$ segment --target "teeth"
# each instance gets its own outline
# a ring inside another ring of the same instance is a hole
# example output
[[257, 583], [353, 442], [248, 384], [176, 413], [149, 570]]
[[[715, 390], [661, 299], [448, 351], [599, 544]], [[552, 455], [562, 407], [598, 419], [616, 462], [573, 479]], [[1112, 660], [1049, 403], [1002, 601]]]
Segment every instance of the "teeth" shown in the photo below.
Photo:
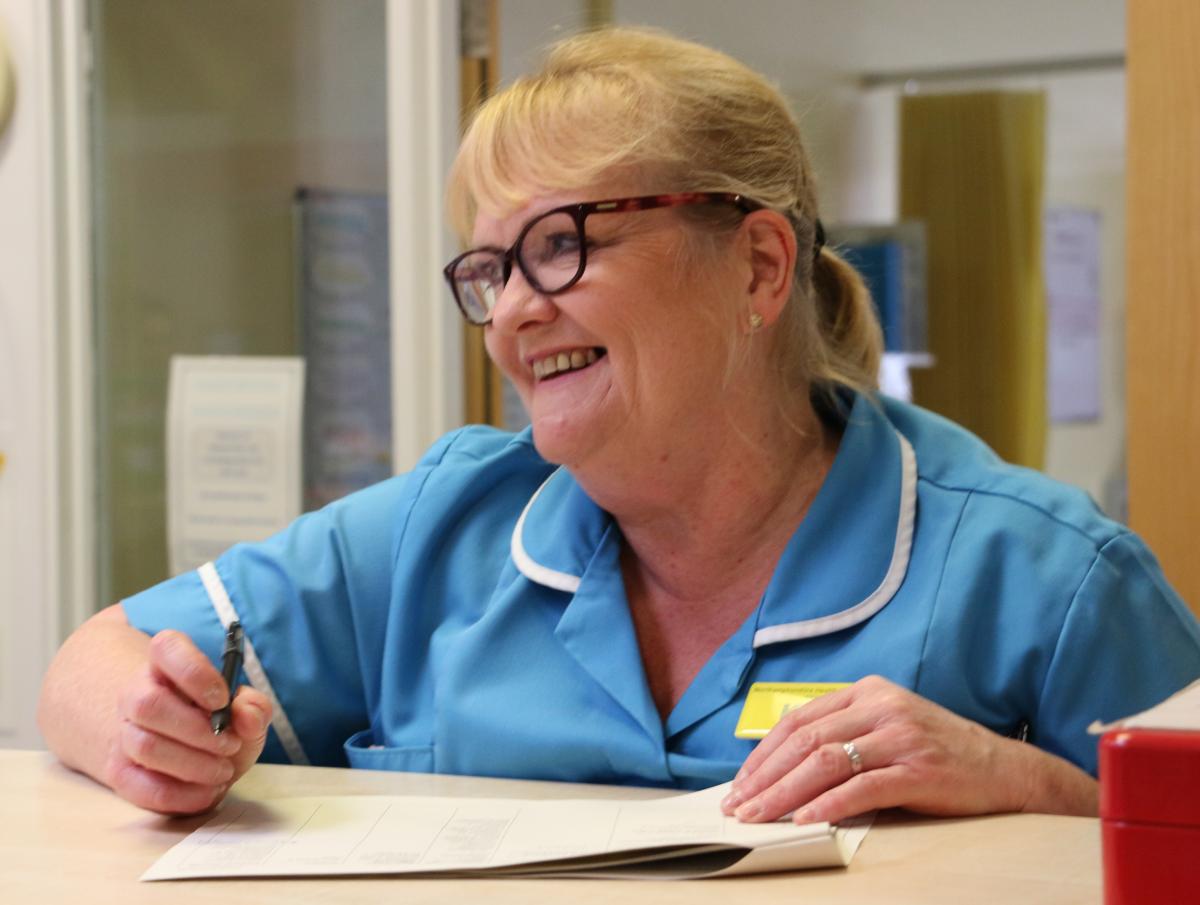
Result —
[[562, 372], [585, 367], [595, 362], [599, 356], [594, 348], [584, 350], [578, 349], [567, 352], [556, 353], [534, 362], [532, 368], [535, 378], [540, 379]]

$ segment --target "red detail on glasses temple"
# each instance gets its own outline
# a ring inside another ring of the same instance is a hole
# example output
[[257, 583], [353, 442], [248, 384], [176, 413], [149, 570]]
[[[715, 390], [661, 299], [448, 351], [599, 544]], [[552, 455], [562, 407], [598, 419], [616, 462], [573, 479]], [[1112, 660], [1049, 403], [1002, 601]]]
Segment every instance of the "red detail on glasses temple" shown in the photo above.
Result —
[[743, 196], [735, 193], [693, 192], [672, 193], [646, 196], [594, 203], [595, 212], [627, 212], [698, 203], [730, 203], [748, 210], [760, 206]]

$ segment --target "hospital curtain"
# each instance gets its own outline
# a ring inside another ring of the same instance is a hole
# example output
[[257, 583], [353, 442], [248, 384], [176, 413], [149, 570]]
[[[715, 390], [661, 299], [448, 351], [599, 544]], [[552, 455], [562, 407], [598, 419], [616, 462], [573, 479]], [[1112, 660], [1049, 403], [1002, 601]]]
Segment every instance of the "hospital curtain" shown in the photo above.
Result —
[[1042, 466], [1046, 433], [1045, 370], [1045, 324], [1041, 255], [1045, 102], [1042, 93], [987, 92], [902, 97], [900, 115], [900, 218], [924, 221], [927, 236], [928, 342], [934, 367], [913, 372], [914, 400], [971, 429], [1008, 461], [1037, 468]]

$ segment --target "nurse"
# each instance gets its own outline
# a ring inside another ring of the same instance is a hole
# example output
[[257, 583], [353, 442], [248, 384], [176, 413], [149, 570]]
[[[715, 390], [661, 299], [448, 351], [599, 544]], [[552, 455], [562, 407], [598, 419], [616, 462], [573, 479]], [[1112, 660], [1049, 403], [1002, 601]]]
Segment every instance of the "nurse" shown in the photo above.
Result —
[[[269, 542], [234, 547], [215, 561], [98, 613], [65, 644], [46, 678], [39, 712], [46, 739], [61, 759], [144, 807], [173, 814], [210, 808], [257, 758], [422, 771], [698, 788], [737, 777], [723, 808], [743, 820], [833, 820], [887, 805], [946, 815], [1022, 810], [1090, 815], [1097, 807], [1095, 743], [1085, 726], [1151, 705], [1200, 674], [1200, 631], [1138, 538], [1102, 516], [1083, 494], [999, 461], [978, 439], [930, 413], [876, 395], [881, 333], [859, 276], [824, 244], [812, 172], [785, 101], [763, 78], [721, 53], [656, 33], [612, 29], [570, 39], [554, 48], [543, 70], [490, 100], [467, 132], [451, 178], [450, 203], [469, 248], [445, 268], [454, 299], [525, 402], [533, 429], [515, 436], [475, 427], [442, 438], [413, 471], [305, 516]], [[784, 715], [761, 741], [734, 735], [754, 683], [846, 685]], [[246, 631], [246, 682], [232, 702], [232, 729], [214, 736], [208, 715], [227, 701], [217, 668], [224, 629], [235, 619]]]

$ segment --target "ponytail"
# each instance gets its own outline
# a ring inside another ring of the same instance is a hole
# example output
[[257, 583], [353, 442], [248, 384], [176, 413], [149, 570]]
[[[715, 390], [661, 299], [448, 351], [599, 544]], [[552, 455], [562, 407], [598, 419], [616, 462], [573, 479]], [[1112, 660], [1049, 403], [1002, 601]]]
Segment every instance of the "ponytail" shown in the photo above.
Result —
[[821, 412], [832, 413], [841, 409], [836, 393], [840, 387], [869, 395], [878, 390], [878, 377], [883, 347], [882, 331], [869, 291], [858, 272], [832, 249], [824, 246], [810, 267], [798, 261], [796, 289], [783, 317], [788, 322], [781, 332], [786, 339], [784, 347], [779, 350], [785, 370], [793, 372], [793, 380], [807, 382], [814, 403]]

